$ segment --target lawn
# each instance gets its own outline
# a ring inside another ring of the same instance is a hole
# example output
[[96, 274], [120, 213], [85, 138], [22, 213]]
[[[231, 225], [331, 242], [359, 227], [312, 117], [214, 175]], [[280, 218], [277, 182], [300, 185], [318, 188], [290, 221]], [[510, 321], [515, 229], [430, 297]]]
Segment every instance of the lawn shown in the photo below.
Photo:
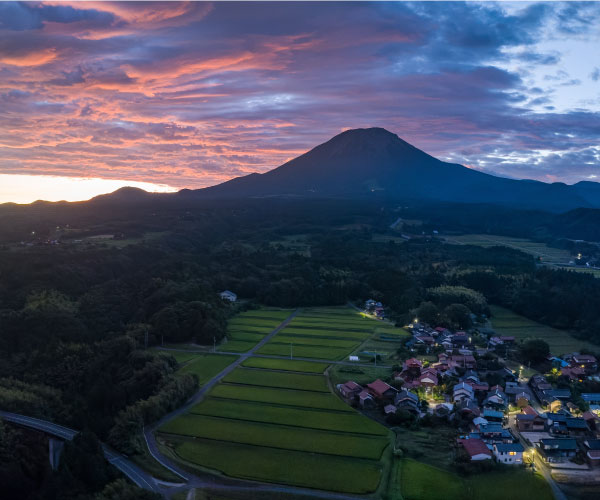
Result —
[[491, 472], [472, 476], [467, 482], [467, 490], [472, 500], [506, 500], [507, 496], [512, 500], [553, 500], [554, 496], [550, 487], [543, 477], [539, 474], [524, 470], [511, 470], [506, 472]]
[[197, 354], [179, 370], [179, 373], [192, 373], [197, 375], [199, 380], [199, 384], [202, 385], [226, 368], [229, 365], [237, 359], [237, 356], [230, 355], [208, 354]]
[[395, 481], [400, 480], [400, 488], [402, 496], [404, 500], [461, 500], [465, 498], [465, 485], [462, 479], [458, 476], [454, 474], [435, 467], [424, 464], [411, 459], [405, 459], [403, 460], [397, 460], [394, 465]]
[[213, 397], [283, 405], [345, 411], [352, 412], [351, 408], [336, 397], [329, 393], [301, 391], [286, 389], [281, 389], [266, 387], [244, 386], [225, 384], [220, 384], [209, 393]]
[[536, 322], [502, 307], [494, 306], [490, 307], [492, 313], [491, 322], [492, 327], [498, 334], [509, 336], [515, 336], [518, 342], [530, 338], [540, 338], [544, 340], [549, 344], [551, 353], [555, 355], [559, 355], [579, 350], [586, 348], [594, 351], [598, 350], [598, 346], [582, 340], [577, 339], [571, 335], [567, 331], [555, 329], [550, 327]]
[[395, 463], [389, 493], [392, 495], [400, 489], [403, 500], [505, 500], [509, 498], [513, 500], [550, 500], [554, 498], [550, 488], [542, 476], [520, 469], [507, 469], [503, 471], [475, 474], [464, 479], [448, 471], [410, 459], [404, 459]]
[[324, 376], [315, 374], [285, 373], [259, 369], [245, 368], [237, 368], [222, 380], [227, 383], [231, 383], [258, 386], [272, 387], [329, 393], [329, 389]]
[[392, 375], [390, 367], [361, 366], [337, 365], [331, 367], [328, 373], [332, 384], [337, 385], [351, 380], [362, 385], [372, 382], [378, 378], [384, 380]]
[[213, 416], [268, 423], [276, 423], [301, 427], [325, 430], [382, 436], [386, 436], [389, 432], [376, 422], [363, 416], [357, 412], [344, 412], [271, 405], [245, 401], [227, 400], [210, 397], [192, 408], [191, 412], [195, 414]]
[[234, 419], [197, 415], [193, 414], [179, 417], [163, 426], [160, 431], [166, 433], [252, 445], [291, 450], [376, 460], [380, 458], [384, 448], [390, 443], [387, 437], [380, 437], [350, 434], [273, 424], [260, 423]]
[[242, 363], [244, 367], [291, 371], [322, 374], [324, 372], [328, 365], [327, 363], [282, 359], [274, 359], [254, 357], [250, 357]]
[[193, 441], [185, 441], [176, 445], [175, 452], [183, 459], [189, 462], [220, 471], [229, 476], [340, 492], [358, 494], [365, 494], [375, 491], [380, 481], [381, 467], [378, 462], [361, 461], [331, 456], [232, 443], [197, 439]]

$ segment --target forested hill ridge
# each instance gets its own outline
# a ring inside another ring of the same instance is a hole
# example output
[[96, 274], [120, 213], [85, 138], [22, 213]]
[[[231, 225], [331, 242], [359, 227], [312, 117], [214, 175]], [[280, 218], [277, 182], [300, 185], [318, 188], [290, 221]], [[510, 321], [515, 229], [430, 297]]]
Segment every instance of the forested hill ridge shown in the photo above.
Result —
[[348, 130], [281, 166], [263, 174], [252, 174], [234, 179], [213, 187], [182, 193], [188, 195], [220, 197], [277, 196], [330, 197], [364, 197], [403, 200], [429, 200], [439, 202], [484, 203], [515, 207], [559, 211], [585, 207], [600, 208], [600, 184], [592, 182], [581, 182], [571, 186], [561, 183], [549, 184], [531, 180], [516, 180], [494, 176], [456, 164], [441, 161], [416, 148], [382, 127]]

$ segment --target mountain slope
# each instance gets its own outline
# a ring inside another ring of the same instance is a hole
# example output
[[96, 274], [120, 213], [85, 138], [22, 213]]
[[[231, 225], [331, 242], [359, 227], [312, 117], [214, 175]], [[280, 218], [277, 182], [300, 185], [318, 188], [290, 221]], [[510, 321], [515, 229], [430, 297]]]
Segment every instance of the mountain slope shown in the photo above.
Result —
[[418, 149], [383, 128], [347, 130], [306, 153], [264, 174], [252, 174], [234, 179], [219, 185], [186, 193], [212, 197], [290, 196], [331, 197], [378, 197], [407, 200], [413, 199], [468, 203], [489, 203], [558, 211], [581, 207], [600, 207], [600, 185], [596, 183], [579, 183], [584, 185], [569, 186], [562, 183], [547, 184], [539, 181], [506, 179], [470, 169], [461, 165], [443, 162]]

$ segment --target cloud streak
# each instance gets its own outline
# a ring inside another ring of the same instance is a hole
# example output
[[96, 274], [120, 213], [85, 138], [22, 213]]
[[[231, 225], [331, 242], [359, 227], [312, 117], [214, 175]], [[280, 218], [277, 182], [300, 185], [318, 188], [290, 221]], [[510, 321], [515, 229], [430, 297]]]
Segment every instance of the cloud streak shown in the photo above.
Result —
[[[579, 4], [363, 3], [43, 2], [0, 4], [0, 173], [105, 178], [168, 184], [179, 188], [207, 186], [246, 173], [271, 169], [347, 128], [382, 125], [433, 155], [503, 175], [575, 182], [598, 175], [598, 138], [600, 134], [600, 96], [597, 86], [599, 60], [587, 60], [580, 65], [556, 46], [557, 39], [581, 44], [598, 42], [598, 26], [585, 21], [600, 14], [598, 4]], [[564, 101], [565, 89], [582, 97], [575, 106]]]

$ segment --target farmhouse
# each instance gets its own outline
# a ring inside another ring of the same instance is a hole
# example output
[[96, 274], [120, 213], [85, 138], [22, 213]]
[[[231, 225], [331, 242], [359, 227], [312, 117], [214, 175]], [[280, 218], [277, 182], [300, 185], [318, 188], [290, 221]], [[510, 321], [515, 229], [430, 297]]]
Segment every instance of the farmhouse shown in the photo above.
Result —
[[397, 392], [397, 390], [382, 380], [378, 379], [373, 382], [367, 385], [367, 390], [376, 400], [381, 401], [391, 401], [394, 397]]
[[498, 443], [493, 445], [493, 452], [497, 462], [510, 465], [519, 464], [523, 464], [523, 454], [524, 450], [523, 446], [519, 443]]

